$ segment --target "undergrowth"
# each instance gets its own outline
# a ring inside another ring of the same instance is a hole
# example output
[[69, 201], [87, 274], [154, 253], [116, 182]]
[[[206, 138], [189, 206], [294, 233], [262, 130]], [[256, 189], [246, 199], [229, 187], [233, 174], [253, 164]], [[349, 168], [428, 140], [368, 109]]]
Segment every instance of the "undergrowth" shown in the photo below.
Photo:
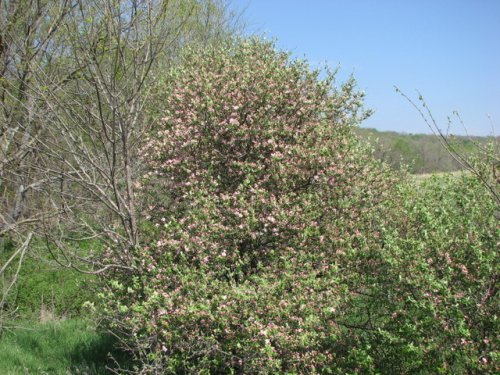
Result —
[[0, 339], [0, 374], [106, 374], [106, 367], [113, 362], [110, 356], [123, 360], [122, 355], [114, 347], [115, 340], [111, 335], [100, 332], [91, 324], [81, 319], [72, 319], [64, 321], [32, 324], [24, 324], [5, 331]]

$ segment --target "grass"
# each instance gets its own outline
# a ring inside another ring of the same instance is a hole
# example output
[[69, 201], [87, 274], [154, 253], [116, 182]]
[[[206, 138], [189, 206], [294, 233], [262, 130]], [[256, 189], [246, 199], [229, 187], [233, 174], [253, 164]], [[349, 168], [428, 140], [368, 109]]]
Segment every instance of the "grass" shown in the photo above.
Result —
[[0, 374], [106, 374], [106, 365], [112, 365], [108, 352], [115, 356], [120, 354], [114, 348], [115, 341], [111, 336], [98, 332], [88, 323], [80, 319], [71, 319], [59, 322], [41, 323], [30, 326], [26, 325], [5, 331], [0, 339]]
[[[40, 312], [49, 310], [55, 317], [80, 317], [82, 305], [87, 301], [93, 301], [100, 287], [98, 278], [94, 275], [83, 274], [57, 264], [48, 253], [46, 246], [40, 239], [35, 238], [24, 260], [19, 274], [16, 283], [7, 296], [5, 307], [12, 317], [21, 321], [38, 321], [40, 317]], [[18, 247], [12, 240], [5, 238], [2, 246], [0, 242], [0, 265], [6, 262]], [[80, 244], [75, 251], [82, 256], [86, 256], [93, 251], [99, 251], [100, 243], [87, 241]], [[18, 257], [5, 271], [5, 280], [0, 280], [0, 289], [5, 288], [8, 282], [14, 275], [17, 269]]]
[[464, 174], [469, 172], [465, 171], [455, 171], [453, 172], [438, 172], [430, 173], [414, 174], [413, 176], [414, 180], [417, 184], [418, 185], [423, 182], [433, 177], [440, 178], [444, 178], [448, 176], [452, 177], [457, 178]]

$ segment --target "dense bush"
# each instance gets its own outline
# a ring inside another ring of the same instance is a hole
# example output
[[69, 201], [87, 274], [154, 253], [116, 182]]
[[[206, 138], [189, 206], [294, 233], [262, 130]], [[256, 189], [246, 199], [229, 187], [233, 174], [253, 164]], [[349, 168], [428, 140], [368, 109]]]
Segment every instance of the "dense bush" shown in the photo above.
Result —
[[172, 72], [173, 84], [168, 89], [165, 118], [148, 140], [143, 156], [150, 170], [143, 189], [148, 195], [148, 213], [157, 228], [155, 243], [145, 246], [137, 255], [138, 272], [133, 277], [116, 275], [108, 293], [108, 310], [119, 316], [120, 328], [129, 334], [128, 344], [133, 346], [145, 372], [157, 366], [168, 372], [191, 372], [199, 370], [233, 372], [313, 371], [336, 366], [340, 353], [336, 352], [345, 312], [338, 310], [350, 288], [343, 282], [344, 258], [378, 240], [372, 226], [373, 212], [388, 195], [389, 173], [374, 163], [357, 142], [352, 130], [364, 114], [360, 109], [361, 97], [351, 80], [337, 88], [331, 73], [322, 79], [303, 62], [290, 60], [287, 54], [276, 51], [271, 44], [255, 41], [246, 41], [236, 45], [188, 53], [183, 67]]
[[[376, 252], [370, 251], [372, 258], [368, 261], [361, 262], [367, 271], [352, 275], [360, 293], [354, 295], [348, 303], [348, 314], [363, 325], [348, 332], [348, 338], [359, 353], [353, 363], [367, 363], [366, 372], [403, 373], [498, 373], [498, 298], [497, 294], [499, 229], [495, 213], [497, 208], [483, 183], [469, 173], [461, 176], [434, 177], [417, 185], [413, 182], [401, 186], [388, 208], [391, 217], [387, 218], [380, 235], [384, 245]], [[378, 266], [367, 268], [370, 262]]]
[[292, 60], [268, 43], [253, 41], [187, 53], [181, 67], [171, 72], [166, 89], [164, 118], [145, 143], [142, 156], [148, 170], [142, 188], [151, 241], [135, 252], [136, 272], [110, 274], [103, 298], [112, 326], [137, 361], [138, 372], [185, 373], [473, 373], [498, 371], [497, 328], [498, 232], [495, 205], [483, 184], [471, 175], [430, 180], [419, 184], [398, 178], [371, 158], [352, 132], [362, 117], [360, 98], [351, 80], [337, 88], [332, 74], [321, 80], [319, 72], [311, 72], [305, 63]]

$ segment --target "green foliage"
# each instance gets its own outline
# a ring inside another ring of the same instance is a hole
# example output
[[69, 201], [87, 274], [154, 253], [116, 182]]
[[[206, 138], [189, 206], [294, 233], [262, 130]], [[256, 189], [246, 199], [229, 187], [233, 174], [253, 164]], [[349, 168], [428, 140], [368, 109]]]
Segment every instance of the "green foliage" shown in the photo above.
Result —
[[5, 332], [0, 338], [0, 373], [5, 374], [102, 374], [107, 373], [105, 368], [111, 364], [108, 352], [121, 360], [122, 355], [114, 349], [115, 340], [111, 336], [98, 333], [93, 327], [81, 320], [76, 319], [53, 323], [38, 324], [27, 326], [21, 326]]
[[[83, 304], [87, 301], [95, 301], [95, 289], [99, 286], [96, 276], [79, 273], [72, 269], [62, 268], [47, 256], [34, 255], [37, 251], [33, 250], [33, 254], [27, 257], [21, 268], [14, 288], [7, 297], [7, 303], [4, 309], [10, 319], [14, 317], [21, 320], [30, 320], [47, 319], [80, 316]], [[1, 256], [7, 258], [10, 252], [6, 250]], [[16, 270], [12, 269], [7, 275]]]
[[356, 357], [356, 363], [369, 356], [372, 360], [366, 370], [388, 373], [498, 373], [498, 315], [499, 307], [497, 295], [499, 230], [495, 216], [496, 206], [483, 183], [474, 176], [466, 173], [462, 175], [427, 179], [416, 188], [411, 184], [401, 187], [388, 211], [392, 217], [380, 233], [385, 245], [369, 260], [377, 267], [367, 267], [368, 263], [364, 264], [366, 274], [353, 274], [352, 284], [360, 291], [347, 305], [349, 316], [361, 318], [365, 325], [352, 330], [348, 336], [354, 346], [361, 348], [361, 357]]
[[31, 314], [40, 314], [41, 310], [45, 309], [51, 312], [55, 317], [66, 316], [70, 317], [80, 315], [83, 304], [87, 301], [91, 301], [95, 299], [95, 289], [97, 284], [94, 276], [86, 275], [76, 272], [71, 269], [61, 269], [60, 267], [49, 262], [42, 262], [31, 259], [25, 263], [19, 281], [15, 294], [13, 297], [19, 313], [23, 316], [28, 316]]

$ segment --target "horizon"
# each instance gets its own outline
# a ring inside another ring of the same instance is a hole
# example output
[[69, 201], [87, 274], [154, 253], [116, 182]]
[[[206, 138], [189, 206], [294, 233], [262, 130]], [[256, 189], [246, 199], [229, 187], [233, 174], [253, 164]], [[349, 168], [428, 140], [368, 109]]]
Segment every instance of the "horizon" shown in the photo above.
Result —
[[305, 58], [314, 69], [325, 65], [339, 69], [338, 78], [341, 83], [352, 75], [356, 78], [358, 88], [366, 93], [365, 106], [375, 113], [362, 123], [362, 127], [374, 128], [380, 131], [392, 131], [416, 134], [431, 134], [430, 130], [418, 113], [393, 87], [398, 87], [407, 95], [417, 102], [420, 92], [426, 101], [440, 128], [445, 132], [448, 127], [447, 117], [458, 111], [466, 127], [466, 132], [457, 118], [450, 129], [450, 134], [480, 136], [497, 135], [500, 123], [500, 1], [486, 0], [475, 2], [446, 0], [438, 2], [426, 1], [412, 2], [355, 0], [350, 2], [317, 0], [308, 3], [298, 0], [282, 2], [265, 0], [235, 0], [230, 3], [236, 12], [242, 12], [242, 18], [246, 24], [245, 35], [258, 35], [275, 40], [277, 48], [291, 52], [293, 58]]

